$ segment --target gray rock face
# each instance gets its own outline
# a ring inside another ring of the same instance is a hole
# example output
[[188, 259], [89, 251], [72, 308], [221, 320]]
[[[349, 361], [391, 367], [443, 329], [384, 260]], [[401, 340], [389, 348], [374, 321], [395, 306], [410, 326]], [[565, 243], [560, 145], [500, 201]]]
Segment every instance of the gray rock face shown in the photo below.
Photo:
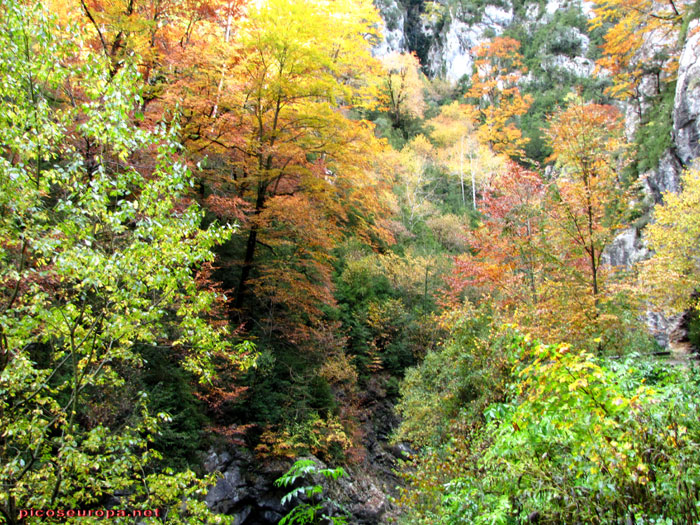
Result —
[[[384, 38], [374, 49], [375, 56], [383, 56], [395, 51], [415, 51], [421, 60], [425, 71], [430, 77], [440, 77], [453, 82], [471, 74], [473, 62], [472, 49], [500, 34], [518, 19], [514, 13], [512, 1], [504, 3], [494, 1], [483, 6], [466, 9], [459, 4], [453, 4], [438, 0], [437, 4], [441, 5], [439, 14], [424, 14], [419, 2], [411, 2], [407, 0], [374, 0], [383, 20]], [[584, 56], [589, 48], [589, 38], [574, 28], [567, 33], [559, 36], [580, 42], [580, 56], [573, 57], [555, 53], [547, 57], [547, 70], [557, 70], [579, 76], [590, 76], [595, 65]], [[551, 21], [558, 9], [579, 8], [586, 14], [591, 11], [589, 3], [581, 0], [549, 0], [541, 6], [533, 3], [526, 10], [524, 18], [534, 31], [535, 25]]]
[[347, 494], [349, 494], [352, 502], [350, 508], [353, 515], [357, 518], [358, 522], [364, 522], [368, 524], [374, 524], [379, 523], [387, 508], [387, 496], [372, 482], [368, 480], [361, 480], [358, 482], [354, 483], [352, 487], [347, 487]]
[[401, 3], [396, 0], [375, 0], [375, 4], [380, 12], [382, 19], [382, 24], [380, 28], [383, 38], [373, 50], [373, 55], [380, 57], [388, 55], [394, 52], [403, 52], [407, 51], [408, 47], [405, 35], [406, 9]]
[[[696, 20], [689, 27], [690, 37], [681, 50], [673, 111], [673, 133], [674, 151], [667, 151], [660, 160], [658, 168], [643, 175], [644, 189], [654, 205], [663, 203], [663, 193], [668, 192], [678, 193], [682, 190], [680, 178], [684, 168], [694, 164], [700, 155], [700, 33], [692, 34], [694, 28], [700, 27], [700, 21]], [[646, 313], [646, 323], [651, 333], [662, 347], [667, 347], [670, 342], [682, 340], [686, 337], [684, 315], [677, 315], [668, 317], [659, 312], [653, 305], [649, 305], [649, 309]], [[635, 243], [633, 234], [626, 231], [610, 245], [611, 260], [610, 264], [639, 257], [644, 258], [646, 249], [642, 244], [634, 251]], [[628, 124], [632, 123], [630, 132], [636, 129], [636, 123], [628, 117]]]
[[263, 469], [256, 465], [253, 457], [248, 451], [240, 450], [225, 451], [220, 453], [211, 450], [203, 464], [208, 472], [220, 472], [222, 475], [206, 495], [205, 502], [212, 511], [234, 517], [234, 525], [257, 524], [276, 524], [286, 512], [280, 501], [284, 493], [272, 484], [285, 471], [288, 465], [274, 464]]
[[[286, 471], [289, 465], [280, 463], [262, 470], [248, 461], [251, 458], [241, 457], [232, 458], [228, 452], [218, 453], [211, 451], [205, 465], [222, 474], [215, 486], [210, 489], [205, 500], [210, 509], [217, 513], [234, 516], [234, 525], [276, 525], [297, 501], [293, 503], [287, 508], [281, 505], [281, 499], [291, 488], [279, 489], [274, 486], [274, 481]], [[382, 518], [390, 506], [387, 493], [377, 483], [377, 479], [362, 466], [346, 469], [349, 475], [331, 482], [319, 474], [312, 479], [299, 480], [295, 486], [302, 486], [306, 484], [318, 484], [324, 488], [324, 493], [335, 501], [341, 502], [351, 515], [350, 522], [356, 525], [375, 525], [382, 522]], [[317, 458], [309, 456], [320, 468], [326, 468], [325, 464]], [[325, 513], [330, 513], [335, 509], [327, 508]]]
[[[650, 257], [651, 253], [644, 243], [640, 231], [633, 226], [621, 232], [604, 251], [602, 258], [602, 262], [605, 266], [623, 268], [629, 268], [634, 264]], [[665, 315], [654, 304], [648, 304], [643, 318], [649, 332], [662, 348], [667, 348], [671, 342], [684, 340], [687, 336], [685, 313], [671, 316]]]
[[631, 59], [631, 65], [635, 67], [643, 66], [644, 72], [637, 83], [634, 96], [622, 103], [625, 108], [625, 130], [628, 140], [633, 140], [642, 118], [655, 103], [656, 97], [663, 85], [671, 80], [665, 66], [669, 64], [669, 55], [680, 53], [676, 37], [661, 27], [645, 36], [644, 43]]
[[579, 77], [589, 77], [592, 75], [595, 68], [595, 63], [591, 60], [582, 56], [572, 58], [564, 55], [554, 55], [556, 56], [546, 57], [542, 64], [543, 69], [546, 71], [558, 70], [567, 72]]
[[647, 258], [649, 254], [649, 250], [643, 244], [640, 232], [634, 227], [625, 230], [617, 236], [611, 244], [606, 247], [601, 258], [604, 265], [616, 267], [623, 267], [627, 268], [638, 262]]
[[642, 177], [644, 191], [651, 199], [653, 204], [658, 204], [663, 202], [663, 193], [668, 192], [672, 192], [677, 193], [681, 191], [681, 176], [683, 168], [678, 158], [671, 151], [667, 151], [661, 158], [657, 169], [645, 173]]
[[687, 332], [685, 328], [685, 314], [681, 314], [670, 316], [666, 316], [662, 313], [656, 310], [651, 305], [646, 314], [646, 322], [648, 329], [659, 345], [663, 348], [667, 348], [670, 342], [682, 340], [687, 336]]
[[[483, 26], [477, 25], [472, 26], [460, 20], [453, 20], [446, 31], [437, 34], [432, 40], [432, 44], [428, 51], [426, 67], [431, 77], [443, 77], [451, 81], [456, 81], [465, 75], [470, 75], [472, 71], [473, 59], [471, 50], [485, 40]], [[503, 30], [496, 25], [494, 30]]]
[[692, 35], [687, 41], [682, 51], [680, 58], [673, 113], [674, 140], [678, 154], [683, 163], [687, 165], [693, 160], [700, 156], [700, 32], [691, 33], [700, 26], [700, 20], [695, 20], [690, 25], [688, 33]]
[[[363, 432], [364, 459], [355, 464], [344, 467], [348, 475], [332, 482], [319, 474], [310, 479], [299, 479], [294, 486], [321, 485], [328, 499], [340, 503], [350, 516], [348, 522], [354, 525], [377, 525], [387, 522], [387, 517], [397, 510], [389, 497], [397, 496], [396, 488], [402, 481], [396, 476], [397, 458], [404, 458], [413, 451], [404, 446], [390, 446], [387, 440], [399, 422], [391, 402], [379, 378], [370, 381], [358, 400], [362, 408], [360, 422]], [[221, 476], [205, 497], [206, 504], [215, 512], [234, 516], [234, 525], [276, 525], [282, 517], [288, 513], [296, 502], [283, 507], [280, 500], [292, 487], [280, 488], [274, 486], [274, 481], [283, 475], [291, 465], [291, 461], [259, 460], [251, 451], [240, 448], [231, 448], [223, 452], [211, 450], [203, 463], [208, 472], [220, 472]], [[313, 456], [307, 456], [321, 468], [326, 468], [325, 463]], [[324, 510], [328, 515], [337, 510], [330, 505]]]
[[246, 483], [238, 467], [234, 466], [223, 473], [223, 477], [219, 479], [217, 483], [208, 493], [205, 500], [209, 508], [215, 512], [223, 514], [229, 514], [242, 499], [247, 495], [245, 490], [244, 490]]

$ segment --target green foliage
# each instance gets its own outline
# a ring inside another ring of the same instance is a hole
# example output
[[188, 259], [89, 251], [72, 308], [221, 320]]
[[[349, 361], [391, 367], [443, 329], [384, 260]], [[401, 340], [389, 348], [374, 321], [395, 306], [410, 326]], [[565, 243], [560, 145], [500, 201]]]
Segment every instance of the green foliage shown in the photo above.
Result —
[[[161, 344], [181, 352], [180, 366], [204, 382], [213, 376], [212, 357], [230, 352], [223, 333], [206, 321], [217, 294], [200, 290], [194, 272], [213, 257], [212, 248], [229, 237], [233, 229], [215, 226], [200, 231], [201, 210], [182, 201], [192, 184], [191, 175], [177, 155], [176, 130], [161, 128], [153, 132], [134, 126], [130, 117], [141, 102], [136, 89], [139, 79], [134, 67], [125, 62], [115, 73], [106, 60], [87, 50], [80, 28], [59, 26], [40, 3], [2, 2], [4, 28], [0, 36], [0, 152], [0, 280], [0, 510], [9, 523], [17, 523], [18, 508], [83, 508], [101, 505], [108, 496], [119, 494], [121, 507], [138, 509], [167, 508], [169, 522], [180, 523], [212, 519], [201, 499], [209, 480], [200, 480], [191, 472], [163, 471], [160, 453], [152, 447], [162, 422], [172, 420], [167, 413], [150, 414], [147, 396], [131, 383], [136, 370], [147, 365], [138, 348]], [[147, 169], [140, 158], [146, 153], [152, 159]]]
[[440, 502], [421, 514], [432, 521], [407, 520], [412, 523], [526, 523], [536, 519], [538, 523], [617, 523], [625, 521], [636, 523], [689, 523], [698, 521], [700, 474], [698, 467], [700, 428], [696, 415], [700, 382], [698, 370], [646, 362], [635, 354], [621, 362], [605, 362], [585, 352], [576, 351], [567, 345], [535, 345], [520, 335], [520, 343], [510, 346], [518, 360], [514, 385], [505, 401], [493, 404], [484, 411], [487, 425], [463, 436], [463, 448], [451, 443], [452, 451], [463, 451], [462, 472], [443, 483], [445, 492]]
[[512, 380], [513, 366], [523, 348], [529, 348], [533, 343], [508, 326], [500, 326], [485, 309], [475, 312], [468, 309], [445, 320], [452, 328], [452, 339], [445, 347], [429, 354], [419, 368], [409, 371], [402, 385], [404, 396], [398, 407], [406, 416], [394, 438], [406, 440], [423, 448], [402, 471], [406, 484], [399, 501], [405, 512], [401, 523], [427, 525], [441, 523], [446, 485], [466, 475], [478, 475], [469, 469], [480, 459], [485, 447], [480, 445], [479, 434], [485, 423], [484, 410], [494, 403], [503, 403], [513, 392]]
[[700, 316], [697, 310], [693, 310], [691, 313], [690, 318], [688, 322], [688, 339], [691, 344], [695, 350], [700, 349]]
[[[313, 524], [324, 522], [334, 525], [343, 525], [348, 523], [346, 515], [333, 516], [338, 511], [336, 503], [324, 496], [323, 486], [319, 484], [313, 485], [304, 485], [294, 488], [280, 500], [283, 505], [297, 502], [296, 506], [281, 520], [278, 525]], [[324, 468], [319, 468], [316, 462], [310, 459], [298, 459], [286, 473], [275, 481], [275, 486], [288, 488], [294, 486], [297, 480], [322, 476], [331, 481], [335, 481], [340, 478], [347, 475], [344, 469], [340, 467], [334, 469]]]
[[249, 370], [241, 376], [241, 382], [247, 386], [245, 395], [241, 402], [231, 407], [226, 417], [245, 422], [266, 425], [280, 425], [289, 427], [320, 416], [325, 418], [335, 412], [336, 404], [326, 380], [318, 374], [321, 356], [300, 354], [296, 348], [281, 344], [262, 347], [258, 366]]
[[649, 102], [649, 109], [644, 113], [635, 137], [635, 149], [634, 162], [630, 167], [634, 178], [650, 170], [657, 169], [660, 158], [672, 145], [672, 129], [673, 125], [672, 118], [676, 81], [663, 85], [663, 90]]
[[140, 379], [133, 378], [132, 382], [139, 383], [140, 388], [148, 394], [148, 410], [153, 413], [166, 413], [170, 416], [161, 422], [158, 432], [154, 435], [153, 448], [163, 455], [163, 464], [175, 470], [190, 468], [198, 469], [200, 458], [197, 452], [205, 448], [205, 439], [204, 430], [208, 425], [204, 403], [195, 397], [192, 386], [196, 383], [196, 376], [183, 370], [179, 365], [179, 359], [173, 354], [171, 349], [161, 346], [144, 346], [139, 351], [146, 365], [135, 375]]
[[422, 119], [408, 115], [403, 117], [398, 127], [394, 125], [387, 112], [372, 111], [368, 114], [369, 119], [373, 121], [376, 126], [375, 131], [378, 137], [385, 138], [394, 149], [399, 150], [402, 148], [413, 138], [424, 132], [424, 124]]
[[[566, 69], [555, 65], [555, 59], [562, 56], [570, 58], [583, 55], [594, 61], [599, 55], [599, 31], [589, 31], [587, 18], [579, 6], [556, 10], [550, 20], [537, 22], [533, 31], [531, 21], [515, 22], [504, 31], [504, 36], [509, 36], [521, 42], [524, 61], [529, 74], [528, 80], [523, 84], [523, 92], [533, 97], [533, 102], [528, 111], [522, 118], [520, 123], [523, 134], [530, 141], [524, 146], [527, 159], [543, 165], [551, 153], [543, 138], [542, 128], [546, 127], [547, 117], [556, 112], [568, 94], [577, 91], [584, 99], [603, 102], [602, 93], [608, 81], [597, 77], [579, 76]], [[517, 4], [514, 10], [520, 9], [524, 13], [526, 6], [533, 3], [525, 3], [519, 8]], [[543, 12], [543, 4], [539, 12]], [[587, 49], [583, 49], [587, 41]]]
[[417, 255], [415, 250], [409, 249], [403, 254], [395, 253], [377, 254], [362, 256], [358, 254], [348, 256], [344, 267], [337, 278], [337, 297], [339, 304], [340, 318], [347, 331], [349, 354], [355, 357], [354, 363], [361, 375], [364, 380], [372, 371], [385, 370], [398, 377], [421, 356], [438, 338], [431, 325], [430, 316], [436, 307], [434, 293], [439, 288], [446, 264], [444, 259], [428, 255]]
[[447, 442], [452, 435], [457, 422], [473, 422], [479, 420], [485, 407], [503, 397], [510, 372], [510, 347], [512, 343], [512, 336], [507, 329], [500, 331], [496, 328], [490, 312], [485, 308], [475, 311], [468, 308], [461, 312], [453, 312], [450, 319], [442, 320], [450, 327], [450, 336], [442, 345], [427, 354], [421, 364], [408, 370], [401, 386], [401, 398], [396, 409], [402, 416], [402, 422], [394, 437], [395, 441], [408, 441], [418, 446], [438, 446]]

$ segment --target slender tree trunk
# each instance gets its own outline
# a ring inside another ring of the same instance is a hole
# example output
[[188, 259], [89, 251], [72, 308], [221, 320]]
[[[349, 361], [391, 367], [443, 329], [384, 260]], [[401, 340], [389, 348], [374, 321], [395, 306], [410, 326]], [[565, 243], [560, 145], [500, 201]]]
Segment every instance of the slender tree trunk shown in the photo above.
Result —
[[[224, 84], [227, 68], [225, 64], [222, 68], [216, 96], [214, 105], [211, 116], [212, 120], [216, 119], [218, 111], [220, 99]], [[225, 31], [224, 42], [227, 43], [230, 41], [231, 26], [233, 18], [229, 3], [229, 12], [227, 16], [226, 27]], [[212, 132], [214, 127], [214, 123], [212, 121]]]
[[234, 303], [234, 308], [238, 309], [242, 306], [248, 280], [252, 269], [257, 241], [258, 231], [259, 227], [255, 219], [261, 212], [265, 203], [267, 187], [267, 183], [260, 182], [256, 202], [256, 206], [253, 215], [253, 222], [250, 229], [247, 240], [244, 258]]
[[586, 188], [587, 220], [588, 234], [589, 238], [588, 240], [592, 283], [592, 287], [594, 303], [594, 315], [595, 319], [598, 319], [599, 313], [599, 294], [598, 271], [598, 266], [596, 258], [596, 253], [593, 228], [593, 206], [591, 200], [591, 176], [589, 175], [584, 177], [584, 181]]
[[463, 141], [464, 137], [462, 135], [460, 145], [460, 172], [459, 170], [460, 177], [461, 191], [463, 203], [463, 207], [467, 206], [466, 205], [465, 192], [464, 184], [463, 167], [463, 158], [464, 154], [463, 147]]
[[473, 157], [470, 156], [470, 167], [471, 179], [472, 189], [473, 209], [475, 210], [477, 209], [476, 200], [476, 186], [473, 165]]

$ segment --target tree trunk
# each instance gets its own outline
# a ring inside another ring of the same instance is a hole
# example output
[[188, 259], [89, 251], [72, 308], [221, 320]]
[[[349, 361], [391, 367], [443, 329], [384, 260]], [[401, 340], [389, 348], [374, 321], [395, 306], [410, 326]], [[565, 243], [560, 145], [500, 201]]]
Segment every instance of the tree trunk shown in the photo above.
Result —
[[258, 225], [255, 219], [261, 212], [264, 206], [267, 188], [267, 183], [261, 182], [258, 187], [258, 192], [256, 200], [256, 206], [253, 215], [253, 222], [251, 226], [246, 244], [246, 248], [238, 286], [237, 286], [234, 303], [234, 308], [238, 309], [242, 306], [248, 280], [252, 269], [257, 241], [258, 229]]

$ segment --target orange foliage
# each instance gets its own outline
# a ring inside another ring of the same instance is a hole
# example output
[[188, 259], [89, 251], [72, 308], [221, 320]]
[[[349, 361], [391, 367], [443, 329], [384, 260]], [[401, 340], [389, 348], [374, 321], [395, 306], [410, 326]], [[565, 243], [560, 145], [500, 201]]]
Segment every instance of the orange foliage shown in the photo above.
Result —
[[[610, 315], [608, 306], [616, 291], [608, 284], [609, 272], [602, 265], [603, 250], [615, 237], [624, 223], [629, 198], [617, 174], [624, 165], [626, 144], [623, 137], [623, 125], [619, 113], [614, 107], [583, 102], [574, 98], [568, 107], [553, 116], [546, 134], [553, 151], [552, 160], [556, 161], [559, 173], [555, 180], [547, 212], [548, 218], [546, 232], [549, 253], [551, 257], [546, 301], [542, 304], [541, 315], [562, 330], [560, 340], [571, 340], [570, 333], [577, 333], [583, 340], [587, 334], [591, 340], [616, 322], [616, 317]], [[566, 312], [565, 317], [554, 313], [559, 319], [552, 319], [552, 312]]]
[[[612, 239], [620, 226], [625, 203], [623, 191], [618, 176], [624, 152], [623, 126], [618, 110], [611, 106], [584, 103], [574, 99], [567, 109], [555, 114], [550, 120], [547, 138], [553, 150], [550, 160], [556, 161], [561, 171], [556, 181], [558, 195], [550, 209], [554, 238], [563, 237], [564, 245], [576, 248], [568, 251], [568, 266], [581, 266], [586, 268], [584, 281], [588, 283], [594, 297], [600, 292], [599, 276], [603, 249]], [[585, 263], [575, 264], [574, 259], [584, 258]]]
[[478, 135], [482, 143], [490, 145], [495, 152], [514, 157], [522, 156], [522, 147], [528, 142], [516, 125], [518, 117], [524, 115], [528, 110], [532, 102], [531, 95], [521, 95], [518, 84], [526, 70], [520, 52], [520, 41], [507, 37], [498, 37], [476, 47], [473, 51], [475, 58], [475, 72], [472, 76], [472, 85], [466, 96], [476, 100], [479, 124]]
[[239, 266], [234, 307], [256, 309], [263, 303], [279, 315], [281, 309], [289, 317], [277, 327], [297, 341], [301, 336], [296, 331], [320, 321], [322, 305], [333, 304], [329, 253], [333, 242], [350, 229], [367, 243], [380, 244], [393, 241], [381, 220], [387, 216], [389, 187], [384, 185], [373, 160], [385, 146], [375, 138], [370, 123], [347, 119], [344, 108], [368, 102], [380, 64], [371, 57], [366, 36], [374, 33], [378, 14], [369, 0], [316, 1], [302, 0], [275, 0], [247, 5], [243, 0], [86, 0], [70, 4], [54, 2], [62, 16], [82, 19], [96, 49], [101, 49], [112, 62], [114, 72], [131, 56], [137, 56], [143, 79], [143, 126], [177, 120], [190, 163], [199, 165], [199, 199], [219, 221], [242, 223], [248, 238], [237, 261], [221, 260], [222, 267]]
[[682, 3], [677, 5], [673, 0], [666, 1], [652, 0], [597, 0], [594, 9], [595, 16], [591, 21], [592, 28], [610, 26], [604, 37], [603, 51], [605, 56], [598, 61], [599, 67], [612, 73], [614, 84], [609, 91], [613, 96], [624, 99], [639, 94], [640, 81], [646, 76], [652, 74], [657, 76], [658, 81], [670, 82], [674, 79], [678, 67], [679, 45], [678, 41], [685, 12], [691, 7], [692, 3]]
[[539, 175], [511, 163], [507, 172], [498, 175], [484, 196], [482, 224], [466, 236], [472, 252], [456, 257], [454, 274], [448, 282], [450, 305], [459, 304], [463, 294], [472, 294], [471, 299], [487, 298], [529, 331], [540, 337], [571, 341], [598, 340], [607, 345], [604, 334], [613, 334], [619, 322], [614, 305], [622, 289], [611, 284], [602, 266], [602, 252], [616, 235], [625, 215], [628, 198], [617, 175], [625, 160], [625, 146], [621, 120], [617, 111], [610, 106], [589, 104], [573, 99], [568, 108], [551, 117], [547, 135], [557, 166], [554, 180], [546, 185]]

